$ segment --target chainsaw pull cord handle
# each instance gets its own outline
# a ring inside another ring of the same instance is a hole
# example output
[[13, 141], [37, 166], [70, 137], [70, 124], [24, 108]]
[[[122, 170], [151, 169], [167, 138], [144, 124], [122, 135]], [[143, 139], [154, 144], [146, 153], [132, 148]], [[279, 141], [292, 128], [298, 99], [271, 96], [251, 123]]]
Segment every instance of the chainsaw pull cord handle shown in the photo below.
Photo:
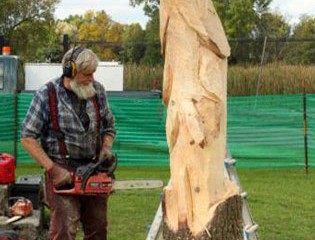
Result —
[[85, 190], [88, 178], [96, 171], [99, 166], [107, 160], [108, 159], [104, 158], [102, 159], [89, 168], [88, 169], [87, 171], [83, 173], [82, 178], [82, 182], [81, 189], [84, 193]]

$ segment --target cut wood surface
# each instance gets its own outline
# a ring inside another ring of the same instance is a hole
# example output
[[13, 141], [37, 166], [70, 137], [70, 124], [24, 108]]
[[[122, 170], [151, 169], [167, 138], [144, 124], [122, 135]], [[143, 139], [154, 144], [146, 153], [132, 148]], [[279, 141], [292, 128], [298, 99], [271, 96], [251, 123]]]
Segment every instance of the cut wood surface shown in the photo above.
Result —
[[[221, 22], [211, 1], [207, 0], [160, 0], [160, 32], [162, 49], [165, 59], [163, 85], [163, 100], [167, 108], [166, 134], [170, 153], [171, 184], [164, 188], [164, 239], [196, 239], [199, 235], [200, 239], [241, 239], [240, 233], [242, 217], [239, 213], [230, 218], [235, 220], [232, 227], [236, 229], [235, 238], [211, 238], [211, 229], [216, 227], [217, 219], [227, 219], [235, 213], [241, 212], [241, 201], [236, 201], [232, 205], [227, 199], [239, 198], [239, 188], [224, 175], [224, 163], [226, 147], [226, 96], [227, 58], [230, 53], [230, 49]], [[229, 209], [229, 211], [219, 211], [219, 206], [224, 209]], [[227, 221], [218, 221], [222, 223], [227, 223]]]

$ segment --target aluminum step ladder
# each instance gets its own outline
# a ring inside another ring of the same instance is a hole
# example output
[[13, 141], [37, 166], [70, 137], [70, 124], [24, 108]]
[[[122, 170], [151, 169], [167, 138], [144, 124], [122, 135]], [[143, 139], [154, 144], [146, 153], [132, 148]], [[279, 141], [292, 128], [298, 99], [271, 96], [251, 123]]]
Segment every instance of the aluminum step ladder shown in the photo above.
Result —
[[[242, 198], [242, 211], [244, 227], [243, 234], [244, 240], [259, 240], [257, 232], [258, 226], [254, 221], [251, 214], [249, 209], [249, 205], [247, 199], [247, 193], [243, 191], [237, 173], [235, 165], [236, 165], [236, 161], [230, 155], [229, 151], [227, 151], [225, 162], [225, 168], [226, 170], [225, 175], [232, 181], [239, 186]], [[162, 211], [162, 204], [160, 203], [156, 213], [153, 221], [150, 227], [146, 240], [163, 240], [162, 231], [163, 214]]]

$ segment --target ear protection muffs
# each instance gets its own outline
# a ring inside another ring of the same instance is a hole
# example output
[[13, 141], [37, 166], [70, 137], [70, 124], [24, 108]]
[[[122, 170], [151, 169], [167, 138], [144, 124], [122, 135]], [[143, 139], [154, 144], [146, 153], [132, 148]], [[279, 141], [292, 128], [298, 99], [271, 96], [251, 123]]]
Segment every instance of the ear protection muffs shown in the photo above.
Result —
[[76, 76], [77, 72], [76, 64], [75, 61], [79, 55], [84, 49], [85, 48], [79, 47], [78, 48], [74, 48], [71, 54], [69, 61], [68, 61], [64, 64], [63, 71], [63, 76], [65, 76], [72, 79], [73, 78]]

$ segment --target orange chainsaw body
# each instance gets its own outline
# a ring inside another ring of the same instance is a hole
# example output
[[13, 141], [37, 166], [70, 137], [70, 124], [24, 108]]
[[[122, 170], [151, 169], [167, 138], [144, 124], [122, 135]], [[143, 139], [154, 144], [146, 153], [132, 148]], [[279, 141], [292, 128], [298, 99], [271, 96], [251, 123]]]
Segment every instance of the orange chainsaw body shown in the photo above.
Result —
[[111, 193], [113, 190], [113, 182], [112, 178], [107, 175], [107, 173], [103, 172], [99, 172], [96, 174], [92, 175], [88, 178], [84, 188], [82, 188], [83, 182], [83, 181], [82, 177], [78, 177], [76, 174], [74, 177], [74, 181], [72, 185], [70, 186], [65, 186], [62, 188], [57, 188], [59, 189], [54, 188], [54, 192], [60, 194], [82, 195], [98, 195], [102, 194], [106, 195]]

